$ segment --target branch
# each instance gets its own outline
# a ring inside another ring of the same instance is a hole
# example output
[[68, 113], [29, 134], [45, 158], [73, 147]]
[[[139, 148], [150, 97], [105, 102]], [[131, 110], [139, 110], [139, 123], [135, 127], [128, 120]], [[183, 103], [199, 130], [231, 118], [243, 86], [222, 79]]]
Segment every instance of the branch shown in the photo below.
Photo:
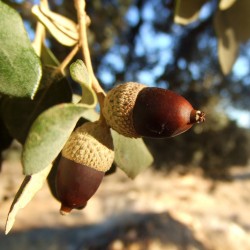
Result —
[[104, 99], [106, 94], [105, 93], [103, 89], [100, 85], [94, 73], [91, 60], [88, 43], [87, 36], [87, 25], [86, 21], [87, 17], [85, 9], [86, 5], [85, 0], [75, 0], [75, 7], [77, 11], [78, 22], [79, 28], [79, 40], [82, 45], [82, 52], [85, 63], [91, 79], [92, 85], [93, 90], [96, 92], [100, 106], [100, 108], [102, 108]]
[[78, 51], [79, 49], [80, 44], [76, 44], [74, 48], [72, 50], [63, 61], [59, 66], [58, 69], [63, 75], [65, 75], [64, 70], [71, 61]]

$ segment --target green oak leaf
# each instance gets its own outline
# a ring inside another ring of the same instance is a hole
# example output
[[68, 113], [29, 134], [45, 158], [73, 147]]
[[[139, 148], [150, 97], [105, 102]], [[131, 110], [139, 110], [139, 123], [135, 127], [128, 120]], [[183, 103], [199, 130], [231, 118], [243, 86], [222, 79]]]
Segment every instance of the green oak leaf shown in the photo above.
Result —
[[37, 118], [40, 113], [49, 108], [60, 103], [71, 102], [72, 98], [72, 91], [66, 78], [60, 73], [55, 76], [55, 68], [51, 67], [44, 67], [42, 80], [38, 91], [33, 100], [29, 98], [15, 98], [7, 97], [3, 98], [1, 105], [1, 111], [3, 119], [8, 130], [12, 137], [16, 139], [21, 143], [24, 143], [30, 128], [35, 119]]
[[125, 137], [119, 134], [113, 130], [111, 130], [112, 134], [115, 152], [115, 161], [116, 165], [120, 168], [131, 178], [135, 178], [139, 173], [143, 171], [150, 166], [153, 162], [153, 158], [151, 154], [147, 148], [145, 144], [141, 138], [137, 139]]
[[26, 97], [33, 98], [38, 88], [42, 73], [40, 61], [33, 48], [23, 25], [22, 19], [18, 13], [7, 5], [0, 1], [0, 74], [0, 92], [6, 95], [18, 97]]
[[84, 113], [88, 110], [89, 106], [82, 104], [77, 104], [70, 103], [66, 104], [60, 104], [53, 107], [45, 111], [41, 114], [37, 118], [32, 125], [23, 148], [22, 159], [23, 166], [25, 175], [35, 174], [41, 171], [47, 166], [54, 161], [57, 156], [60, 152], [73, 130], [76, 124], [80, 117], [84, 117]]
[[97, 103], [97, 98], [95, 93], [92, 88], [91, 84], [91, 80], [87, 69], [83, 61], [78, 59], [78, 60], [70, 65], [70, 74], [73, 80], [80, 84], [82, 88], [82, 96], [81, 103], [83, 103], [94, 106], [95, 107]]

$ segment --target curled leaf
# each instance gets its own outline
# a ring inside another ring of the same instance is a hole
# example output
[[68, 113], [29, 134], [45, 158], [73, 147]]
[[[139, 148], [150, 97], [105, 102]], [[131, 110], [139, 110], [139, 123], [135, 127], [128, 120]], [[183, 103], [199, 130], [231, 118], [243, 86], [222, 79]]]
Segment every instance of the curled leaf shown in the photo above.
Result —
[[135, 178], [139, 173], [143, 171], [150, 166], [153, 162], [153, 158], [142, 139], [137, 139], [125, 137], [119, 134], [113, 130], [111, 130], [112, 134], [115, 152], [115, 162], [119, 168], [120, 168], [131, 178]]
[[53, 12], [48, 8], [47, 9], [47, 5], [44, 5], [42, 1], [40, 4], [40, 8], [41, 12], [53, 22], [61, 31], [65, 33], [70, 37], [76, 40], [78, 40], [79, 36], [78, 35], [77, 26], [75, 22], [64, 16], [57, 13]]
[[5, 234], [8, 234], [11, 229], [14, 225], [15, 219], [20, 209], [24, 208], [32, 199], [35, 195], [42, 187], [47, 178], [48, 175], [52, 167], [52, 164], [50, 164], [40, 172], [36, 174], [27, 176], [26, 175], [14, 199], [7, 217], [6, 225], [5, 230]]
[[46, 7], [42, 5], [41, 6], [35, 5], [32, 8], [32, 12], [44, 26], [48, 29], [52, 36], [56, 39], [62, 44], [66, 46], [72, 46], [76, 44], [78, 40], [78, 34], [76, 24], [71, 20], [63, 16], [58, 14], [51, 11]]
[[70, 73], [73, 80], [79, 83], [84, 85], [91, 86], [91, 82], [89, 74], [87, 69], [83, 61], [79, 59], [78, 60], [70, 65]]
[[80, 84], [82, 88], [82, 96], [81, 103], [87, 104], [93, 106], [91, 107], [95, 107], [97, 103], [97, 98], [95, 93], [92, 88], [91, 83], [91, 79], [89, 75], [88, 71], [83, 61], [81, 60], [77, 60], [77, 61], [71, 64], [70, 67], [70, 72], [72, 79]]

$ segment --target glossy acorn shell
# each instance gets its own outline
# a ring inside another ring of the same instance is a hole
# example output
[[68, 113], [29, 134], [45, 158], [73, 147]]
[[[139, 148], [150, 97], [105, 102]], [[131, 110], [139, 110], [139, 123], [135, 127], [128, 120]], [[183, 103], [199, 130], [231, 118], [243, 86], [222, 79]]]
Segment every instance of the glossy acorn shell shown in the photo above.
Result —
[[77, 163], [62, 156], [59, 163], [58, 171], [56, 180], [56, 184], [57, 196], [61, 203], [61, 213], [65, 214], [69, 213], [72, 209], [81, 209], [85, 207], [88, 201], [94, 194], [97, 190], [104, 176], [105, 172], [100, 171], [81, 164]]
[[142, 136], [147, 137], [159, 138], [170, 137], [175, 136], [188, 130], [196, 121], [192, 120], [192, 111], [194, 110], [191, 104], [183, 97], [171, 91], [164, 89], [153, 87], [149, 87], [141, 90], [138, 95], [133, 109], [133, 125], [136, 132]]

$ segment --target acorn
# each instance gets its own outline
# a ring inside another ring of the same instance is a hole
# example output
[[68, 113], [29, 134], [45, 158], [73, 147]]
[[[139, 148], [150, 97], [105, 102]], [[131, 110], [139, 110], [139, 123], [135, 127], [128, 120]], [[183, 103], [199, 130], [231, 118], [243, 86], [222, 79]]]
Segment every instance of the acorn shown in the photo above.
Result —
[[186, 131], [194, 125], [205, 121], [205, 113], [194, 109], [190, 103], [183, 97], [170, 90], [154, 87], [148, 87], [142, 84], [134, 82], [129, 82], [124, 84], [118, 85], [108, 92], [104, 101], [104, 105], [102, 111], [108, 125], [117, 132], [127, 137], [137, 138], [140, 137], [163, 138], [176, 136]]
[[64, 215], [70, 213], [72, 209], [81, 209], [85, 207], [88, 201], [94, 194], [97, 190], [104, 176], [105, 172], [109, 170], [114, 160], [114, 156], [113, 143], [109, 127], [105, 123], [97, 122], [87, 122], [75, 130], [71, 135], [69, 139], [66, 143], [62, 151], [62, 155], [59, 164], [56, 179], [56, 186], [57, 196], [61, 203], [60, 213]]

